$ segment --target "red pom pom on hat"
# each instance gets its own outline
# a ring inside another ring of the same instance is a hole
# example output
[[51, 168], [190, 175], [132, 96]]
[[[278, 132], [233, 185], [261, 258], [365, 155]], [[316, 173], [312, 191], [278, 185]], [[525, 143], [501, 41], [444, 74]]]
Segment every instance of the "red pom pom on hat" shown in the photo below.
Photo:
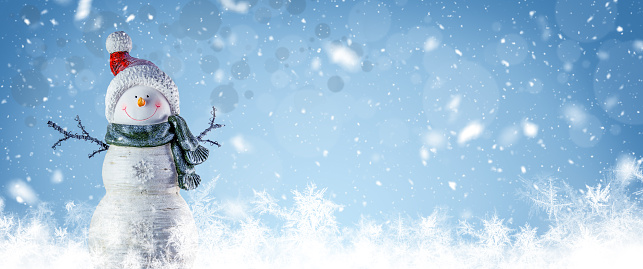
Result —
[[131, 50], [132, 46], [132, 41], [130, 37], [123, 31], [118, 31], [109, 35], [106, 41], [106, 47], [110, 55], [110, 69], [114, 76], [123, 70], [131, 66], [142, 65], [154, 65], [154, 64], [146, 60], [136, 58], [129, 55], [129, 51]]

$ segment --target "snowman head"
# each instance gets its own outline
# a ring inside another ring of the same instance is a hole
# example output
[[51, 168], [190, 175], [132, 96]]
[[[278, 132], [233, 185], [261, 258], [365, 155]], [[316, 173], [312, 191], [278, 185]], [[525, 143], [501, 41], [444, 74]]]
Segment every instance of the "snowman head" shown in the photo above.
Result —
[[118, 124], [139, 125], [148, 125], [166, 122], [171, 113], [170, 106], [166, 98], [158, 91], [150, 87], [142, 85], [137, 85], [125, 91], [120, 97], [116, 104], [113, 114], [114, 119], [113, 122]]
[[133, 57], [129, 55], [132, 45], [131, 39], [126, 33], [119, 31], [109, 35], [106, 42], [107, 49], [110, 54], [110, 69], [115, 76], [110, 83], [107, 90], [105, 100], [105, 111], [107, 120], [112, 123], [135, 125], [146, 125], [166, 122], [169, 115], [179, 115], [179, 93], [176, 85], [169, 76], [152, 63], [146, 60]]

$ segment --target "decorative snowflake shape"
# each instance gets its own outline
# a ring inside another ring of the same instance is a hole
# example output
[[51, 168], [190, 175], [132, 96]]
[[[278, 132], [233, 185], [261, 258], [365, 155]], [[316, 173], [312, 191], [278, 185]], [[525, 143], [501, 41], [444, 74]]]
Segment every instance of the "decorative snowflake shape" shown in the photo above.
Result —
[[144, 160], [141, 160], [132, 167], [135, 169], [135, 175], [138, 180], [142, 183], [145, 183], [153, 177], [153, 171], [154, 167], [151, 163]]
[[599, 212], [602, 207], [606, 207], [610, 196], [610, 183], [605, 188], [601, 188], [600, 182], [596, 187], [591, 187], [586, 184], [587, 189], [586, 198], [592, 208], [593, 212]]

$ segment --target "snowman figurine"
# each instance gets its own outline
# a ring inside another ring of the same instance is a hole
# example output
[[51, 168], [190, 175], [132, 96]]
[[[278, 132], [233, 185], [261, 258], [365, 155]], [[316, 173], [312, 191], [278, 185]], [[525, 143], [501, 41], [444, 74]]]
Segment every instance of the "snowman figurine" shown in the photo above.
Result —
[[110, 57], [110, 69], [115, 76], [108, 87], [105, 100], [106, 108], [106, 117], [109, 123], [105, 140], [109, 146], [103, 163], [102, 174], [106, 194], [99, 204], [91, 220], [88, 243], [96, 268], [191, 268], [198, 248], [198, 236], [195, 222], [187, 204], [178, 192], [180, 188], [188, 190], [196, 188], [200, 182], [200, 177], [195, 173], [194, 166], [207, 160], [208, 152], [190, 132], [184, 120], [179, 115], [179, 97], [177, 87], [170, 77], [151, 62], [129, 56], [133, 42], [125, 32], [120, 31], [109, 34], [106, 44]]

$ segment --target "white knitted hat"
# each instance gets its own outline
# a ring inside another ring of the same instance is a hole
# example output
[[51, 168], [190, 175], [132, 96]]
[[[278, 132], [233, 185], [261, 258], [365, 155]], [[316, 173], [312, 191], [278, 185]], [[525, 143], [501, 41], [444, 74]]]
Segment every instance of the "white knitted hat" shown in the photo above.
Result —
[[172, 115], [177, 115], [180, 113], [178, 88], [169, 76], [152, 63], [146, 60], [130, 57], [129, 52], [132, 47], [132, 42], [130, 37], [123, 31], [118, 31], [109, 35], [106, 42], [107, 51], [110, 53], [110, 69], [115, 76], [110, 83], [107, 89], [105, 100], [105, 114], [109, 123], [113, 122], [115, 106], [121, 96], [126, 90], [138, 85], [142, 85], [154, 88], [163, 94], [169, 103]]

